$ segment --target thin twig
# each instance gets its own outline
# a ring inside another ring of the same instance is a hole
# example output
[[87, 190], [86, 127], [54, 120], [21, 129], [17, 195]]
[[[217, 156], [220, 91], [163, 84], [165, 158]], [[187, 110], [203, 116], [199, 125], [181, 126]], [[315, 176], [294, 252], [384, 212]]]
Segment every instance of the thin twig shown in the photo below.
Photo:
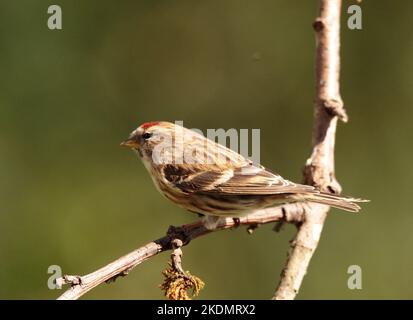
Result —
[[204, 282], [199, 278], [189, 273], [189, 271], [184, 271], [182, 264], [182, 257], [183, 253], [181, 248], [183, 244], [182, 240], [178, 239], [174, 239], [172, 242], [171, 262], [169, 262], [169, 266], [162, 272], [164, 280], [160, 287], [164, 292], [166, 297], [170, 300], [191, 300], [193, 296], [198, 296], [200, 291], [204, 286]]
[[236, 219], [228, 218], [220, 220], [219, 224], [215, 230], [210, 230], [206, 229], [201, 221], [177, 227], [170, 227], [166, 236], [151, 242], [142, 247], [137, 249], [105, 266], [89, 274], [82, 276], [70, 276], [66, 275], [56, 280], [59, 285], [66, 284], [71, 286], [68, 290], [61, 295], [58, 299], [63, 300], [72, 300], [77, 299], [92, 289], [101, 284], [125, 275], [136, 266], [159, 253], [164, 251], [173, 249], [173, 241], [177, 239], [181, 240], [183, 245], [187, 245], [191, 241], [201, 236], [217, 231], [229, 229], [240, 226], [254, 226], [281, 221], [298, 224], [303, 221], [305, 206], [300, 204], [288, 204], [280, 207], [270, 208], [256, 211], [254, 214]]
[[182, 240], [178, 239], [174, 239], [172, 242], [172, 246], [173, 250], [171, 256], [171, 260], [173, 268], [177, 270], [180, 273], [184, 275], [185, 273], [182, 266], [182, 255], [183, 255], [181, 247], [183, 246], [183, 244]]
[[[340, 22], [341, 0], [321, 0], [320, 14], [313, 25], [316, 35], [317, 44], [316, 63], [316, 95], [313, 136], [313, 151], [311, 156], [307, 161], [304, 173], [304, 180], [306, 184], [311, 184], [322, 190], [334, 193], [341, 193], [341, 188], [335, 177], [334, 166], [334, 149], [337, 120], [340, 119], [346, 122], [348, 118], [344, 108], [339, 89], [340, 57], [339, 53], [340, 41]], [[278, 287], [273, 297], [277, 300], [286, 299], [294, 299], [298, 292], [312, 256], [317, 247], [329, 207], [324, 205], [309, 204], [304, 221], [299, 227], [295, 238], [292, 242], [291, 249], [287, 263], [282, 273]]]

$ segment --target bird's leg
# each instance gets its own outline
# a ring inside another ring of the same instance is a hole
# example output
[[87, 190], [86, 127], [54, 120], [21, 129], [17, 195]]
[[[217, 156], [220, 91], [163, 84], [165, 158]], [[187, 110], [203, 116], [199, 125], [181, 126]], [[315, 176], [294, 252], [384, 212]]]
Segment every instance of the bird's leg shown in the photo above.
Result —
[[205, 215], [201, 220], [203, 223], [206, 229], [211, 230], [215, 230], [219, 224], [224, 218], [218, 217], [220, 216]]

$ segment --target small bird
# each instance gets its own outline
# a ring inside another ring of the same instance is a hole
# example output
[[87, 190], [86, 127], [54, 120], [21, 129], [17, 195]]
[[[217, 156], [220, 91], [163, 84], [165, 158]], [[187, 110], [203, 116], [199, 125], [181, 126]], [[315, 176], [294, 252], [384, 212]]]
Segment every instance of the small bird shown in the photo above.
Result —
[[307, 201], [327, 205], [352, 212], [357, 212], [361, 209], [357, 203], [366, 200], [345, 197], [319, 191], [315, 187], [291, 182], [246, 158], [234, 151], [205, 137], [197, 132], [169, 122], [146, 122], [133, 131], [127, 139], [120, 144], [132, 148], [142, 160], [159, 192], [179, 206], [189, 211], [209, 217], [237, 217], [246, 215], [258, 209], [290, 203]]

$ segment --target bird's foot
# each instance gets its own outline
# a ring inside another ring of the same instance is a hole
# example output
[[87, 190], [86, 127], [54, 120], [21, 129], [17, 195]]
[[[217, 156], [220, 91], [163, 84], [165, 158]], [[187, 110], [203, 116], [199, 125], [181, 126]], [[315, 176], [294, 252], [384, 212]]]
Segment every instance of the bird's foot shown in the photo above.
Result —
[[216, 216], [209, 215], [205, 215], [201, 220], [203, 223], [206, 229], [211, 230], [215, 230], [220, 223], [224, 218]]

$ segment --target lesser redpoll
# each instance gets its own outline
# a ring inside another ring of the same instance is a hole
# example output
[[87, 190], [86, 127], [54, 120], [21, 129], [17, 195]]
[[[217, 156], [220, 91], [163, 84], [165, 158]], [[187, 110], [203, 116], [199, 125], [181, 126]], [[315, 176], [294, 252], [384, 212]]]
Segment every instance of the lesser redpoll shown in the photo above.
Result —
[[131, 148], [139, 155], [150, 174], [157, 189], [170, 200], [185, 209], [195, 213], [224, 217], [235, 217], [249, 214], [255, 210], [289, 203], [306, 201], [328, 205], [351, 212], [357, 212], [361, 209], [356, 203], [364, 200], [345, 197], [328, 193], [321, 192], [312, 186], [299, 184], [291, 182], [257, 164], [224, 146], [206, 138], [200, 134], [180, 126], [167, 122], [149, 122], [143, 124], [133, 131], [127, 139], [121, 144]]

